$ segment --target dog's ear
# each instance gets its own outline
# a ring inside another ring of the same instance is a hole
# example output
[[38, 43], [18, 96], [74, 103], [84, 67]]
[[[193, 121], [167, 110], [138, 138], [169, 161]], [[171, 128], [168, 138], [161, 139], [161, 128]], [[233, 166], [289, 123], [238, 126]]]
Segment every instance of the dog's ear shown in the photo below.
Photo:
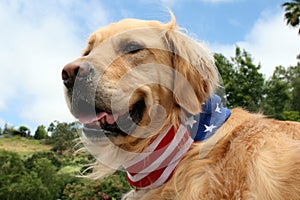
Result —
[[180, 32], [172, 30], [166, 31], [166, 38], [172, 58], [172, 63], [174, 70], [174, 86], [173, 90], [174, 98], [178, 105], [180, 106], [188, 112], [192, 114], [197, 114], [201, 111], [202, 107], [202, 103], [205, 102], [209, 95], [213, 93], [215, 88], [218, 83], [218, 72], [215, 66], [213, 57], [205, 47], [197, 42], [187, 37], [187, 36]]

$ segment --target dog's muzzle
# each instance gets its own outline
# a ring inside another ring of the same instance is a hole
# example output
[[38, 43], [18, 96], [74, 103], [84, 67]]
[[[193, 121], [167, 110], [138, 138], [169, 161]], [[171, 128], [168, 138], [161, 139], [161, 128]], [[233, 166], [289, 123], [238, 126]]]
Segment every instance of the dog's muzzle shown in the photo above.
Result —
[[99, 131], [111, 136], [122, 135], [129, 135], [136, 127], [136, 126], [142, 119], [145, 108], [145, 103], [143, 99], [136, 102], [129, 108], [123, 108], [124, 112], [114, 113], [109, 106], [111, 102], [104, 102], [101, 97], [103, 94], [99, 91], [97, 91], [97, 84], [98, 82], [94, 68], [87, 62], [71, 62], [64, 67], [62, 71], [62, 80], [67, 90], [66, 91], [67, 101], [69, 101], [70, 109], [71, 113], [84, 125], [85, 132], [97, 133]]

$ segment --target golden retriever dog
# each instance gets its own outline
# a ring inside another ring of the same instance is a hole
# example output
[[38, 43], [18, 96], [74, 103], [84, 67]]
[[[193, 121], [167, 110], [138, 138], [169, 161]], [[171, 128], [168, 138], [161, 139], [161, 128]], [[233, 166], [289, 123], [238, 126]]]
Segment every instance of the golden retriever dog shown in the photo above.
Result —
[[252, 114], [240, 108], [230, 110], [222, 105], [222, 95], [217, 95], [216, 89], [220, 87], [218, 75], [212, 54], [201, 44], [188, 37], [176, 24], [175, 16], [171, 12], [171, 19], [168, 23], [131, 19], [125, 19], [102, 28], [91, 34], [81, 57], [63, 67], [62, 75], [67, 103], [71, 112], [83, 125], [83, 134], [82, 139], [86, 147], [96, 158], [94, 178], [100, 178], [117, 170], [125, 170], [129, 184], [133, 187], [132, 191], [125, 195], [123, 199], [167, 199], [171, 200], [226, 199], [300, 199], [300, 123], [280, 121], [269, 119], [260, 114]]

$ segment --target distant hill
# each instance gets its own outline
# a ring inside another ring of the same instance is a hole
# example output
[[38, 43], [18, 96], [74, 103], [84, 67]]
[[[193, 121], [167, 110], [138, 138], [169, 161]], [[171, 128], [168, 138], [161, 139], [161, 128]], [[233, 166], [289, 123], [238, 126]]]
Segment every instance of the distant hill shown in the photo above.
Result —
[[71, 142], [66, 144], [66, 140], [60, 140], [70, 135], [70, 131], [77, 136], [77, 130], [64, 129], [69, 124], [57, 124], [54, 134], [52, 136], [50, 145], [46, 145], [43, 140], [37, 140], [30, 137], [13, 136], [8, 134], [0, 136], [0, 164], [1, 168], [0, 173], [0, 199], [29, 199], [34, 200], [43, 199], [86, 200], [94, 200], [92, 199], [106, 200], [110, 199], [115, 200], [121, 199], [122, 195], [130, 190], [130, 186], [126, 180], [125, 172], [119, 172], [100, 180], [95, 180], [80, 178], [76, 176], [87, 175], [92, 172], [90, 169], [91, 164], [95, 163], [95, 159], [89, 153], [81, 151], [74, 153], [73, 138], [70, 138]]
[[23, 156], [27, 157], [37, 152], [50, 151], [50, 150], [52, 147], [53, 146], [43, 144], [41, 140], [30, 139], [18, 136], [5, 136], [0, 138], [0, 149], [15, 152]]

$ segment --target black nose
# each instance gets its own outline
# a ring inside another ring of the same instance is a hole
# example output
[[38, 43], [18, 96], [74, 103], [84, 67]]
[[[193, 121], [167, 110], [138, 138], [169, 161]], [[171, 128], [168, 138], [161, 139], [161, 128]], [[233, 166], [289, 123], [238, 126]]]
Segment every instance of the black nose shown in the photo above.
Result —
[[78, 62], [72, 62], [70, 63], [69, 63], [63, 68], [62, 73], [62, 79], [64, 83], [65, 86], [69, 89], [71, 89], [74, 85], [76, 77], [81, 78], [88, 77], [86, 76], [90, 73], [91, 69], [90, 65], [88, 63]]

